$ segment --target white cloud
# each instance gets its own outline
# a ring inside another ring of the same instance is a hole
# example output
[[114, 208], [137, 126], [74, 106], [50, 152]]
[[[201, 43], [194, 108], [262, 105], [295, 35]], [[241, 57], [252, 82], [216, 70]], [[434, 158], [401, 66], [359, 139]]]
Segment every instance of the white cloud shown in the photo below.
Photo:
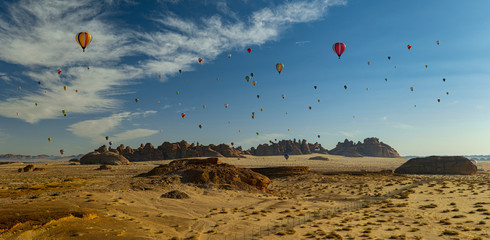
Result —
[[[314, 21], [324, 16], [328, 7], [332, 5], [344, 4], [344, 1], [315, 0], [290, 2], [270, 8], [264, 8], [251, 13], [247, 19], [238, 19], [234, 22], [223, 22], [221, 17], [217, 15], [200, 19], [194, 22], [165, 11], [161, 17], [151, 19], [161, 28], [147, 32], [117, 25], [109, 18], [114, 14], [113, 5], [122, 2], [133, 5], [132, 1], [61, 0], [45, 1], [23, 0], [13, 3], [5, 3], [5, 14], [0, 16], [0, 60], [9, 63], [22, 65], [28, 69], [22, 74], [32, 80], [42, 82], [38, 91], [22, 91], [22, 95], [14, 94], [0, 101], [0, 116], [14, 118], [18, 117], [26, 122], [35, 123], [43, 119], [62, 118], [61, 110], [65, 109], [69, 115], [78, 114], [90, 114], [118, 110], [121, 106], [121, 100], [116, 99], [117, 95], [131, 93], [121, 90], [125, 85], [135, 84], [135, 80], [162, 73], [162, 81], [166, 81], [166, 76], [178, 74], [178, 70], [192, 71], [199, 57], [205, 58], [204, 64], [224, 52], [264, 43], [278, 38], [281, 31], [295, 23]], [[84, 53], [75, 41], [75, 33], [86, 30], [92, 34], [93, 40]], [[125, 57], [140, 55], [143, 59], [133, 66], [121, 65]], [[233, 11], [225, 4], [217, 4], [221, 11], [233, 15]], [[56, 68], [62, 68], [61, 80], [57, 75]], [[67, 91], [62, 90], [64, 85], [68, 87]], [[2, 80], [11, 80], [2, 76]], [[33, 106], [37, 101], [38, 107]], [[88, 64], [90, 70], [85, 69]]]
[[273, 141], [275, 139], [282, 139], [287, 136], [283, 134], [263, 134], [265, 135], [260, 135], [256, 137], [244, 139], [235, 143], [236, 145], [241, 146], [245, 148], [249, 148], [253, 146], [255, 147], [259, 144], [268, 143], [269, 141]]
[[145, 129], [133, 129], [135, 130], [130, 130], [114, 135], [116, 136], [111, 137], [111, 140], [114, 141], [120, 142], [126, 140], [134, 139], [139, 138], [150, 136], [159, 132], [159, 130]]
[[344, 136], [348, 137], [353, 138], [358, 134], [359, 134], [359, 131], [352, 132], [340, 131], [339, 133]]

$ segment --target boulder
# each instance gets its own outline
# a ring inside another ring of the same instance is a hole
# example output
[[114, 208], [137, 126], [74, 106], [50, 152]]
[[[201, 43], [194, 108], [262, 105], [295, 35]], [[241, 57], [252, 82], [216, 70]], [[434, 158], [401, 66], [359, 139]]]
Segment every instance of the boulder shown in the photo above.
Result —
[[213, 184], [224, 187], [245, 190], [249, 190], [256, 189], [264, 192], [268, 192], [267, 188], [270, 183], [270, 179], [263, 175], [255, 172], [249, 169], [239, 168], [232, 165], [221, 163], [218, 158], [210, 158], [206, 159], [185, 159], [172, 161], [168, 164], [161, 165], [153, 169], [148, 173], [139, 175], [140, 177], [161, 176], [165, 179], [170, 179], [179, 178], [182, 183], [205, 184]]
[[277, 177], [282, 177], [296, 175], [303, 175], [309, 173], [310, 169], [309, 167], [303, 166], [283, 166], [279, 167], [275, 167], [257, 168], [251, 168], [252, 171], [259, 173], [266, 176], [270, 178]]
[[314, 157], [310, 157], [309, 160], [330, 160], [326, 157], [320, 156], [316, 156]]
[[80, 160], [78, 159], [73, 158], [68, 161], [70, 162], [80, 162]]
[[34, 165], [30, 164], [23, 168], [19, 168], [18, 171], [19, 172], [32, 172], [34, 169]]
[[189, 195], [183, 192], [176, 190], [174, 190], [161, 195], [161, 198], [181, 199], [186, 199], [190, 198]]
[[95, 170], [111, 170], [112, 168], [112, 166], [110, 165], [102, 165], [97, 169]]
[[419, 158], [413, 158], [409, 160], [395, 170], [395, 173], [406, 174], [453, 174], [468, 175], [472, 175], [477, 173], [477, 167], [468, 159], [464, 157], [460, 156], [429, 156], [431, 157]]
[[126, 165], [130, 164], [129, 160], [127, 159], [123, 156], [119, 154], [107, 151], [102, 153], [95, 151], [94, 151], [83, 156], [80, 160], [80, 164], [84, 165], [88, 164], [107, 165]]

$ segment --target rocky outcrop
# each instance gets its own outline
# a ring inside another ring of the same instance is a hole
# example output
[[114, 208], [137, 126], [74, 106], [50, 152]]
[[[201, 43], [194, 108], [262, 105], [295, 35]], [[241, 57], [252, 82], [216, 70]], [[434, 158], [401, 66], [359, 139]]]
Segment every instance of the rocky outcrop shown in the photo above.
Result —
[[183, 192], [176, 190], [174, 190], [161, 195], [161, 198], [181, 199], [186, 199], [190, 198], [189, 195]]
[[400, 157], [397, 151], [388, 145], [382, 142], [380, 142], [378, 138], [366, 138], [363, 143], [359, 142], [357, 144], [347, 139], [343, 142], [339, 142], [335, 148], [329, 151], [329, 154], [337, 155], [341, 155], [349, 157], [360, 157], [364, 156], [377, 157], [386, 157], [391, 158]]
[[309, 167], [303, 166], [280, 166], [282, 167], [277, 167], [257, 168], [251, 168], [252, 171], [259, 173], [266, 176], [270, 178], [278, 177], [282, 177], [296, 175], [303, 175], [309, 173], [310, 169]]
[[97, 151], [94, 151], [83, 156], [80, 160], [80, 164], [87, 164], [108, 165], [126, 165], [130, 164], [129, 160], [120, 154], [107, 151], [101, 153]]
[[[146, 143], [145, 145], [141, 144], [139, 148], [134, 150], [129, 147], [128, 147], [122, 151], [122, 153], [118, 151], [118, 152], [129, 160], [132, 161], [146, 161], [159, 160], [163, 160], [164, 156], [160, 150], [154, 148], [154, 146], [150, 143]], [[125, 147], [122, 145], [118, 147], [119, 148], [117, 149]]]
[[229, 164], [221, 163], [218, 158], [209, 158], [207, 159], [188, 159], [176, 160], [164, 165], [161, 165], [153, 169], [149, 173], [138, 175], [141, 177], [158, 176], [162, 176], [164, 181], [175, 181], [176, 177], [181, 183], [206, 184], [214, 184], [223, 187], [234, 189], [248, 190], [257, 189], [264, 192], [268, 192], [267, 188], [270, 183], [270, 178], [246, 168], [239, 168]]
[[468, 159], [464, 157], [460, 156], [429, 156], [431, 157], [419, 158], [414, 158], [409, 160], [395, 170], [395, 173], [406, 174], [451, 174], [472, 175], [477, 173], [477, 167]]
[[330, 160], [326, 157], [320, 156], [316, 156], [314, 157], [310, 157], [309, 160], [324, 160], [325, 161]]
[[294, 140], [282, 140], [278, 142], [274, 142], [270, 141], [269, 144], [261, 144], [257, 146], [257, 148], [252, 147], [248, 152], [252, 155], [263, 156], [282, 155], [286, 153], [290, 155], [294, 155], [311, 154], [312, 152], [317, 153], [328, 153], [328, 151], [321, 146], [322, 145], [317, 143], [313, 144], [307, 143], [305, 139], [298, 141]]
[[44, 168], [35, 168], [33, 167], [35, 166], [30, 164], [23, 168], [19, 168], [18, 171], [19, 172], [26, 172], [39, 171], [43, 172], [41, 171], [48, 171], [48, 169]]

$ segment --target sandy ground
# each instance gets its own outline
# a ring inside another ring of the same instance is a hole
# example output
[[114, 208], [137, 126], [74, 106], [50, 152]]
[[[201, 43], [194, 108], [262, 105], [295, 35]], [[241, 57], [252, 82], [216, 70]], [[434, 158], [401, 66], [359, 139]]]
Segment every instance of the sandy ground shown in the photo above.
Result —
[[[313, 172], [307, 175], [274, 178], [269, 188], [271, 193], [252, 192], [218, 189], [213, 186], [196, 186], [184, 184], [166, 184], [155, 178], [138, 178], [133, 176], [147, 172], [159, 164], [171, 162], [167, 161], [139, 162], [129, 166], [114, 166], [112, 170], [95, 170], [99, 166], [91, 165], [71, 165], [67, 162], [45, 163], [36, 163], [35, 167], [48, 168], [45, 172], [18, 173], [17, 169], [26, 165], [19, 163], [0, 165], [0, 239], [215, 239], [437, 239], [490, 239], [490, 162], [479, 162], [480, 174], [472, 176], [440, 176], [402, 175], [372, 173], [360, 174], [331, 174], [342, 171], [374, 171], [394, 169], [407, 160], [402, 158], [351, 158], [328, 155], [329, 161], [307, 159], [318, 154], [292, 157], [288, 160], [278, 157], [222, 158], [223, 162], [245, 167], [286, 166], [309, 166]], [[159, 197], [170, 190], [181, 190], [189, 195], [190, 199], [169, 199]]]

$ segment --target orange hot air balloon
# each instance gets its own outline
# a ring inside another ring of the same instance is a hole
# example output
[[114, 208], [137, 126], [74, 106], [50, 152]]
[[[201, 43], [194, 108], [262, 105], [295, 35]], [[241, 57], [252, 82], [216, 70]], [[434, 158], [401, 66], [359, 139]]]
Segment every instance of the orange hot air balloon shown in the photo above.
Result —
[[48, 141], [51, 142], [52, 138], [51, 139], [49, 136]]
[[205, 109], [206, 107], [206, 105], [202, 105], [202, 108]]
[[252, 81], [252, 84], [255, 86], [257, 82], [256, 81]]
[[67, 86], [64, 86], [64, 90], [66, 91], [67, 90]]
[[87, 32], [81, 32], [76, 35], [76, 40], [78, 44], [82, 47], [83, 51], [84, 52], [85, 52], [85, 48], [89, 45], [92, 39], [91, 35]]
[[449, 92], [446, 92], [446, 95], [449, 95]]
[[370, 65], [370, 61], [368, 61], [367, 64]]
[[428, 65], [425, 65], [425, 68], [428, 68]]
[[182, 113], [181, 116], [183, 118], [185, 118], [186, 114], [184, 113]]
[[319, 102], [320, 102], [320, 99], [316, 100]]
[[248, 53], [251, 53], [252, 49], [250, 48], [247, 49]]
[[201, 63], [202, 63], [203, 59], [202, 58], [198, 58], [198, 62]]
[[408, 50], [409, 50], [413, 47], [411, 45], [407, 45]]
[[368, 91], [368, 88], [366, 88], [366, 91]]
[[260, 111], [263, 111], [263, 108], [261, 108]]

